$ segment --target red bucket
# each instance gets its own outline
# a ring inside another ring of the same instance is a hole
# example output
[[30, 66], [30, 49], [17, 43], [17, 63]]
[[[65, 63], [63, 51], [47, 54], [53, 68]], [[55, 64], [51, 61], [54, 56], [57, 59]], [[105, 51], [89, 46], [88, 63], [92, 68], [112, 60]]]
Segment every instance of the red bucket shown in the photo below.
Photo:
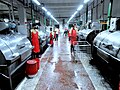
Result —
[[37, 65], [37, 61], [35, 60], [28, 60], [26, 66], [26, 73], [29, 77], [29, 75], [34, 75], [38, 72]]

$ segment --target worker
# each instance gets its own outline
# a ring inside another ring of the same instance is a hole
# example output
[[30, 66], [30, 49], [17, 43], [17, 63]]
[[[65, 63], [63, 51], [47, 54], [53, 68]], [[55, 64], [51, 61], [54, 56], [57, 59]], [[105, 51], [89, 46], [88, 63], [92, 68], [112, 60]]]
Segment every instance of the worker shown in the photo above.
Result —
[[33, 50], [33, 54], [32, 57], [35, 58], [39, 58], [40, 48], [38, 34], [38, 30], [36, 29], [38, 29], [34, 23], [31, 30], [31, 37], [32, 45], [34, 46]]
[[57, 28], [55, 28], [56, 36], [56, 41], [58, 41], [58, 37], [59, 29]]
[[65, 36], [67, 36], [68, 32], [68, 30], [69, 29], [65, 28], [64, 33]]
[[52, 32], [52, 28], [50, 28], [50, 42], [52, 48], [53, 46], [53, 37]]
[[72, 26], [71, 35], [71, 41], [70, 39], [71, 43], [71, 54], [74, 50], [74, 45], [76, 44], [77, 38], [77, 32], [74, 25]]

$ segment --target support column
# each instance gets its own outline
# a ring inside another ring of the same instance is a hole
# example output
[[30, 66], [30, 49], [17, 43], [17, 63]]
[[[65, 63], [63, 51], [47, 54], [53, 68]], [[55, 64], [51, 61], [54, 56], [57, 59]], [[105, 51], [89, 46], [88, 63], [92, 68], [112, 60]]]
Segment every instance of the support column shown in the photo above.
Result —
[[44, 26], [44, 13], [42, 16], [42, 23]]
[[12, 20], [15, 21], [14, 15], [13, 4], [13, 0], [10, 0], [11, 4], [12, 16]]
[[94, 7], [94, 0], [92, 3], [91, 14], [91, 21], [92, 23], [94, 19], [93, 15], [95, 14], [93, 13]]
[[44, 15], [44, 24], [46, 27], [46, 17]]
[[35, 23], [34, 12], [34, 6], [32, 2], [32, 0], [30, 1], [31, 3], [31, 17], [32, 23]]
[[86, 6], [86, 24], [88, 21], [88, 3]]
[[52, 26], [52, 22], [50, 18], [50, 26]]
[[100, 1], [102, 2], [102, 14], [103, 20], [105, 20], [104, 17], [104, 0]]
[[12, 6], [8, 5], [9, 11], [9, 20], [11, 21], [12, 20], [11, 15], [11, 7]]
[[30, 33], [31, 32], [27, 29], [27, 25], [24, 23], [27, 22], [26, 13], [26, 9], [23, 7], [25, 6], [20, 3], [18, 3], [18, 15], [20, 23], [20, 25], [18, 25], [18, 32], [24, 35], [26, 35], [26, 37], [29, 37]]
[[40, 14], [40, 24], [42, 24], [42, 14]]
[[23, 5], [19, 5], [18, 3], [18, 12], [20, 24], [22, 25], [26, 24], [24, 23], [27, 22], [26, 14], [26, 10]]
[[114, 0], [110, 0], [108, 11], [108, 18], [107, 25], [107, 29], [110, 27], [110, 23], [112, 11], [113, 1]]

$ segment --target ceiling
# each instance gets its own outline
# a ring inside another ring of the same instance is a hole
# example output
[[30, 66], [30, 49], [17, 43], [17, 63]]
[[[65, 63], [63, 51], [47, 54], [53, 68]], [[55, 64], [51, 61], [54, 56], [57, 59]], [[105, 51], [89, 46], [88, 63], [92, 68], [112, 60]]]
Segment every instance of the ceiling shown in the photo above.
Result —
[[63, 20], [64, 19], [68, 20], [71, 16], [77, 9], [79, 6], [79, 5], [83, 4], [84, 0], [37, 0], [42, 4], [43, 4], [46, 9], [50, 12], [51, 12], [52, 15], [59, 21]]
[[[84, 4], [84, 2], [83, 4], [84, 0], [37, 0], [53, 15], [59, 22], [63, 21], [64, 18], [66, 23], [68, 20], [77, 9], [79, 6], [79, 5]], [[8, 7], [4, 4], [0, 3], [0, 15], [2, 15], [4, 13], [8, 13]], [[14, 14], [18, 13], [16, 11], [15, 10]], [[90, 0], [90, 2], [89, 3], [93, 1], [94, 0]], [[82, 11], [86, 9], [82, 8], [84, 9], [80, 11]], [[8, 1], [10, 0], [6, 0], [4, 1]], [[76, 14], [79, 15], [79, 14], [80, 13]]]

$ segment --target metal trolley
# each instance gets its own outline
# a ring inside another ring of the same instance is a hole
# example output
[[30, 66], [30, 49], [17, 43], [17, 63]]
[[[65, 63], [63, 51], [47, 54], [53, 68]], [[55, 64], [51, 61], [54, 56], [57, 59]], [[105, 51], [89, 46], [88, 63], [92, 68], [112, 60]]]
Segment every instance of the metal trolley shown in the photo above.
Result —
[[73, 53], [74, 59], [78, 61], [80, 59], [86, 58], [90, 58], [91, 59], [92, 58], [91, 51], [91, 45], [86, 41], [75, 41], [74, 44], [74, 49]]

